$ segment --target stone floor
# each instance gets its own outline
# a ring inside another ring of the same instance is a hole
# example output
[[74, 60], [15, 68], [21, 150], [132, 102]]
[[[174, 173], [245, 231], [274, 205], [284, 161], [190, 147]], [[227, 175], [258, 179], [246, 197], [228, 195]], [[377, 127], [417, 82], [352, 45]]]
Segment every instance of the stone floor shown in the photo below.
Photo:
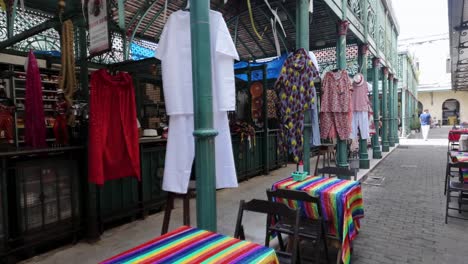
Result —
[[[367, 174], [368, 178], [363, 184], [365, 215], [360, 233], [354, 242], [353, 263], [375, 264], [380, 263], [421, 263], [456, 264], [468, 263], [468, 222], [450, 218], [447, 226], [444, 221], [445, 198], [443, 194], [443, 183], [446, 157], [448, 128], [432, 129], [428, 141], [423, 141], [418, 134], [409, 139], [401, 139], [399, 147], [389, 154], [372, 170]], [[163, 216], [161, 212], [142, 219], [104, 232], [100, 241], [92, 244], [81, 242], [75, 245], [69, 245], [25, 261], [22, 263], [95, 263], [153, 238], [159, 236]], [[236, 189], [222, 190], [217, 192], [218, 221], [218, 232], [229, 235], [233, 234], [239, 199], [265, 198], [265, 190], [274, 182], [283, 178], [294, 170], [294, 166], [288, 166], [265, 176], [259, 176], [244, 182]], [[246, 230], [250, 230], [247, 239], [262, 243], [263, 228], [257, 228], [264, 225], [264, 219], [248, 214]], [[170, 229], [174, 229], [182, 224], [181, 202], [176, 207]], [[191, 200], [192, 215], [195, 216], [195, 200]], [[196, 218], [192, 217], [192, 224], [196, 224]]]

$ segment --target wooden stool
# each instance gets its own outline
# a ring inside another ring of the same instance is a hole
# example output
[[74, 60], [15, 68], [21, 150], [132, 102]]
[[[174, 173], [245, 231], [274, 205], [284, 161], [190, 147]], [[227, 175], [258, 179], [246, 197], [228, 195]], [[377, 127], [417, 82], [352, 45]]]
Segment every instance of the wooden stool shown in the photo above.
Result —
[[323, 164], [322, 167], [325, 167], [326, 162], [329, 167], [333, 155], [333, 159], [335, 159], [335, 145], [333, 144], [323, 144], [319, 146], [319, 152], [317, 156], [316, 164], [315, 168], [314, 175], [317, 175], [318, 171], [318, 165], [320, 160], [320, 156], [324, 157], [322, 159]]
[[188, 190], [186, 194], [181, 194], [177, 193], [169, 192], [166, 200], [166, 204], [163, 223], [161, 231], [161, 235], [168, 233], [169, 224], [171, 216], [171, 213], [174, 208], [174, 198], [183, 198], [183, 225], [190, 226], [190, 198], [195, 195], [195, 191], [196, 189], [195, 185], [195, 181], [190, 181], [189, 184]]

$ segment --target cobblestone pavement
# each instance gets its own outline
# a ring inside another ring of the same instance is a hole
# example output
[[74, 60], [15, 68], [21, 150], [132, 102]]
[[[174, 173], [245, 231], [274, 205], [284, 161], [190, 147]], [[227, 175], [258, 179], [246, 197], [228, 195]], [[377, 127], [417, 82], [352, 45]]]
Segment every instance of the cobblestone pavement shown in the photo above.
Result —
[[368, 179], [363, 185], [365, 216], [361, 223], [362, 228], [360, 233], [354, 242], [354, 249], [352, 259], [353, 263], [416, 263], [459, 264], [468, 263], [468, 221], [449, 218], [448, 224], [444, 224], [445, 206], [445, 198], [443, 191], [447, 147], [432, 145], [430, 140], [447, 136], [448, 128], [434, 129], [425, 145], [406, 143], [402, 145], [392, 153], [372, 171], [368, 175]]

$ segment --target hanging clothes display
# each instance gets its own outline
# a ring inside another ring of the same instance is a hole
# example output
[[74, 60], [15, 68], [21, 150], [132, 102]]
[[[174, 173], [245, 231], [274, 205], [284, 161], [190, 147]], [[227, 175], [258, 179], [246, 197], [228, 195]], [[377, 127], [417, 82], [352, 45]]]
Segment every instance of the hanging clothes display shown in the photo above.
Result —
[[340, 70], [336, 71], [330, 71], [325, 74], [322, 84], [322, 92], [320, 120], [321, 128], [321, 138], [328, 139], [334, 139], [338, 136], [342, 140], [348, 139], [351, 132], [352, 108], [351, 96], [352, 92], [352, 85], [350, 79], [346, 70]]
[[281, 131], [279, 137], [279, 146], [281, 150], [292, 152], [295, 162], [302, 160], [303, 152], [303, 139], [304, 113], [309, 111], [312, 104], [315, 104], [315, 92], [313, 80], [318, 76], [318, 72], [314, 66], [309, 54], [305, 49], [301, 48], [287, 58], [283, 66], [280, 74], [275, 84], [275, 89], [279, 98], [280, 102], [278, 106], [281, 126]]
[[[317, 146], [321, 145], [320, 133], [318, 108], [316, 103], [315, 103], [311, 106], [310, 110], [312, 129], [310, 144], [312, 146]], [[317, 59], [315, 55], [312, 51], [309, 51], [309, 56], [311, 59], [317, 71], [319, 72], [320, 70]], [[314, 102], [317, 102], [317, 98], [315, 86], [311, 89], [313, 89], [314, 99], [313, 97]]]
[[[193, 160], [195, 155], [194, 150], [195, 140], [193, 136], [194, 126], [194, 118], [191, 53], [190, 12], [180, 10], [171, 14], [163, 30], [157, 50], [156, 57], [162, 61], [162, 73], [167, 113], [170, 117], [169, 124], [169, 133], [166, 154], [163, 184], [163, 190], [178, 193], [186, 193], [188, 186]], [[214, 129], [219, 132], [215, 138], [216, 188], [230, 188], [238, 186], [232, 147], [227, 111], [234, 111], [236, 103], [235, 95], [234, 60], [239, 58], [230, 34], [221, 13], [210, 10], [210, 26], [213, 105], [213, 111]]]
[[268, 119], [277, 119], [278, 117], [277, 111], [276, 107], [279, 101], [276, 92], [273, 90], [267, 90], [267, 115]]
[[353, 81], [352, 104], [353, 110], [352, 131], [350, 137], [354, 139], [358, 138], [358, 132], [359, 132], [361, 139], [369, 139], [369, 123], [368, 108], [369, 104], [368, 93], [368, 86], [363, 75], [359, 73], [354, 76]]
[[46, 139], [46, 128], [43, 103], [42, 84], [39, 69], [36, 58], [32, 51], [29, 51], [27, 62], [26, 77], [25, 106], [25, 145], [31, 147], [38, 148], [47, 146]]
[[90, 98], [89, 131], [88, 158], [88, 173], [89, 181], [102, 186], [106, 180], [116, 179], [126, 177], [135, 177], [140, 181], [140, 161], [138, 131], [137, 127], [135, 97], [132, 77], [127, 73], [121, 72], [112, 77], [104, 68], [95, 72], [91, 75]]
[[258, 82], [253, 82], [250, 87], [251, 101], [251, 116], [254, 123], [256, 127], [263, 127], [263, 87], [262, 83]]
[[236, 118], [239, 120], [245, 121], [247, 119], [248, 103], [249, 97], [246, 91], [245, 90], [241, 90], [237, 92], [236, 101], [237, 99], [237, 101], [235, 113], [236, 113]]

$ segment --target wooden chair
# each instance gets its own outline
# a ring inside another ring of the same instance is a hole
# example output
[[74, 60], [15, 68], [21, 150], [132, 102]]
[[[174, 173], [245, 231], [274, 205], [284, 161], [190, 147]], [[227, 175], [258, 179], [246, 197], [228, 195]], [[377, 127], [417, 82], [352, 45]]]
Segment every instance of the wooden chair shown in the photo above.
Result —
[[327, 173], [329, 176], [330, 177], [337, 177], [337, 176], [349, 178], [354, 177], [354, 180], [357, 180], [357, 171], [346, 168], [332, 167], [326, 167], [318, 169], [318, 173], [317, 175], [324, 177]]
[[195, 181], [190, 181], [187, 193], [183, 194], [174, 193], [172, 192], [168, 192], [166, 200], [165, 210], [162, 228], [161, 231], [161, 235], [166, 234], [168, 231], [172, 211], [174, 208], [174, 202], [175, 198], [181, 198], [183, 201], [183, 225], [190, 226], [190, 198], [195, 196], [196, 192]]
[[[277, 198], [297, 201], [300, 203], [310, 203], [317, 208], [318, 215], [318, 219], [311, 219], [306, 216], [301, 216], [301, 219], [299, 227], [299, 238], [311, 242], [313, 245], [318, 247], [317, 261], [322, 261], [322, 253], [325, 255], [326, 263], [329, 263], [327, 240], [327, 230], [325, 220], [323, 219], [320, 198], [312, 196], [303, 191], [299, 191], [282, 189], [272, 190], [268, 189], [267, 191], [268, 200], [272, 202], [277, 200]], [[278, 239], [281, 245], [282, 241], [280, 233]], [[281, 225], [280, 220], [277, 225]]]
[[330, 166], [330, 163], [332, 159], [332, 156], [334, 160], [335, 158], [335, 144], [323, 144], [319, 146], [319, 148], [317, 158], [315, 166], [315, 170], [314, 175], [317, 175], [317, 172], [320, 159], [322, 156], [322, 167], [328, 166]]
[[[467, 198], [468, 190], [468, 184], [464, 184], [463, 182], [454, 181], [450, 179], [449, 180], [447, 186], [446, 203], [446, 207], [445, 222], [447, 225], [448, 217], [460, 219], [464, 220], [468, 220], [468, 217], [451, 216], [448, 213], [449, 210], [457, 210], [460, 214], [463, 212], [468, 212], [468, 209], [462, 209], [462, 204], [468, 204]], [[451, 198], [457, 198], [458, 200], [458, 208], [452, 207], [449, 206]], [[456, 192], [460, 195], [456, 196], [451, 196], [451, 192]]]
[[[235, 230], [234, 237], [240, 239], [245, 240], [245, 233], [242, 223], [244, 211], [249, 211], [259, 213], [266, 214], [266, 225], [265, 246], [270, 248], [270, 238], [275, 234], [286, 234], [292, 237], [292, 241], [288, 243], [292, 243], [291, 252], [287, 252], [284, 248], [280, 248], [280, 250], [276, 250], [277, 256], [281, 264], [286, 263], [292, 263], [290, 264], [300, 263], [298, 247], [299, 239], [299, 230], [300, 214], [299, 210], [292, 209], [284, 204], [261, 200], [254, 199], [246, 203], [244, 200], [240, 200], [239, 210]], [[281, 220], [282, 225], [277, 225], [277, 223], [273, 223], [273, 217]]]

